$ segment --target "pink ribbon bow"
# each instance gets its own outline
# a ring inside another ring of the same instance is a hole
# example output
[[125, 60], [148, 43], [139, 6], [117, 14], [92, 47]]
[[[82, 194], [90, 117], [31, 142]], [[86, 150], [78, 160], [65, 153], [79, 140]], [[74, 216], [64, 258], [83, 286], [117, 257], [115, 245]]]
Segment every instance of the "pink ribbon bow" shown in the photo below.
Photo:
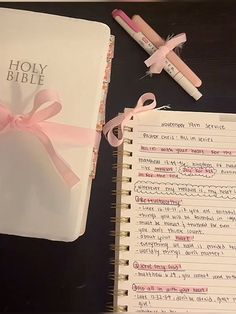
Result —
[[[43, 145], [56, 168], [67, 184], [72, 187], [79, 182], [79, 178], [71, 169], [69, 165], [67, 165], [63, 158], [58, 155], [53, 146], [51, 138], [55, 140], [57, 139], [64, 140], [71, 144], [77, 145], [94, 146], [99, 146], [100, 138], [98, 133], [94, 130], [51, 122], [45, 121], [54, 116], [60, 112], [62, 108], [62, 106], [58, 98], [57, 93], [49, 90], [42, 90], [36, 94], [32, 110], [28, 113], [19, 115], [15, 115], [4, 105], [0, 103], [0, 133], [4, 133], [9, 131], [12, 129], [20, 131], [30, 132], [36, 136]], [[40, 107], [47, 105], [44, 109], [39, 109]]]
[[182, 34], [177, 35], [166, 41], [164, 45], [159, 47], [156, 52], [151, 55], [144, 63], [145, 63], [147, 67], [150, 67], [149, 72], [150, 73], [160, 73], [164, 67], [165, 65], [165, 60], [168, 53], [179, 45], [187, 41], [185, 33], [180, 33]]
[[[124, 128], [128, 121], [131, 120], [134, 115], [140, 112], [143, 112], [154, 109], [156, 106], [156, 99], [154, 94], [152, 93], [144, 93], [138, 100], [136, 107], [127, 111], [122, 114], [119, 115], [111, 120], [105, 124], [103, 128], [103, 132], [107, 139], [110, 144], [114, 147], [118, 147], [123, 142], [124, 138], [123, 139]], [[119, 126], [120, 126], [120, 133], [121, 137], [119, 138], [113, 133], [114, 129]], [[145, 101], [147, 101], [148, 100], [152, 100], [152, 102], [148, 105], [144, 105]], [[170, 108], [168, 107], [170, 106], [164, 106], [157, 108], [158, 109]]]

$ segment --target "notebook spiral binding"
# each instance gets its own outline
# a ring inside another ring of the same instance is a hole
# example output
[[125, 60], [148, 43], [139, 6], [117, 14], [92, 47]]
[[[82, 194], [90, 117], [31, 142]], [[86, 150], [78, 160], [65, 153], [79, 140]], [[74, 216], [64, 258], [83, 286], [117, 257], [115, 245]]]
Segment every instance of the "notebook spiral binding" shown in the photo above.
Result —
[[108, 311], [113, 312], [121, 313], [122, 312], [126, 312], [128, 311], [128, 307], [126, 306], [119, 306], [115, 307], [112, 305], [110, 306], [108, 306]]
[[129, 265], [129, 260], [122, 259], [116, 260], [113, 258], [110, 259], [110, 264], [112, 265], [127, 266]]
[[[111, 217], [111, 222], [116, 224], [116, 230], [110, 232], [110, 235], [117, 238], [115, 244], [110, 245], [110, 249], [116, 252], [116, 258], [112, 258], [110, 262], [116, 269], [115, 273], [110, 273], [108, 277], [116, 283], [116, 290], [113, 286], [110, 293], [115, 297], [126, 297], [128, 294], [128, 290], [124, 289], [120, 289], [118, 286], [118, 282], [123, 282], [129, 280], [129, 276], [125, 271], [125, 267], [129, 266], [129, 260], [125, 259], [119, 258], [119, 252], [126, 252], [130, 249], [129, 245], [120, 244], [118, 239], [123, 238], [130, 237], [130, 231], [126, 230], [120, 230], [120, 224], [127, 224], [127, 227], [130, 222], [130, 217], [123, 215], [123, 211], [131, 209], [131, 204], [118, 201], [124, 196], [131, 196], [131, 190], [122, 188], [122, 183], [131, 183], [132, 178], [123, 174], [123, 170], [124, 171], [132, 169], [132, 164], [128, 162], [122, 162], [123, 156], [128, 157], [132, 157], [132, 151], [128, 149], [119, 149], [112, 154], [118, 159], [117, 163], [113, 164], [113, 169], [117, 171], [118, 176], [112, 178], [112, 182], [117, 184], [116, 189], [112, 191], [112, 195], [116, 195], [117, 199], [116, 203], [112, 203], [111, 207], [121, 214], [115, 217]], [[115, 312], [128, 312], [128, 306], [124, 304], [119, 304], [115, 305], [108, 305], [108, 311]], [[133, 144], [133, 140], [128, 138], [124, 138], [124, 144], [126, 148]], [[133, 128], [129, 127], [125, 127], [125, 132], [133, 132]], [[121, 266], [124, 270], [122, 273], [118, 273], [118, 268]]]
[[131, 191], [129, 190], [125, 190], [123, 189], [119, 191], [114, 190], [112, 191], [112, 195], [131, 195]]
[[130, 209], [131, 208], [130, 204], [124, 203], [112, 203], [111, 208], [114, 209], [121, 209], [119, 210], [124, 209]]
[[116, 238], [116, 236], [121, 237], [129, 237], [130, 235], [130, 231], [122, 231], [118, 232], [114, 231], [111, 231], [110, 234], [111, 236], [115, 236]]

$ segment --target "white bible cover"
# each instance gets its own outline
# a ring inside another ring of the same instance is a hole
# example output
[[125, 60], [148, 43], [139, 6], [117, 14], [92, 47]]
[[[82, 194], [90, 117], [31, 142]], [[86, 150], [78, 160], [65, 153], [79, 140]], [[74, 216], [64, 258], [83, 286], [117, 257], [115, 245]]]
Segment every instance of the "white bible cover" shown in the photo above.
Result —
[[[0, 48], [1, 52], [0, 67], [0, 101], [15, 114], [27, 113], [31, 110], [36, 93], [44, 89], [53, 89], [59, 94], [62, 105], [62, 111], [51, 119], [51, 121], [95, 130], [97, 125], [101, 100], [103, 96], [103, 83], [107, 62], [110, 40], [110, 29], [104, 24], [90, 21], [27, 11], [8, 9], [0, 9]], [[80, 178], [80, 182], [71, 189], [67, 186], [53, 165], [43, 145], [33, 134], [13, 130], [6, 133], [0, 133], [0, 232], [2, 233], [64, 241], [72, 241], [84, 233], [87, 215], [92, 178], [91, 174], [94, 156], [93, 147], [63, 146], [53, 142], [55, 149], [71, 167]]]

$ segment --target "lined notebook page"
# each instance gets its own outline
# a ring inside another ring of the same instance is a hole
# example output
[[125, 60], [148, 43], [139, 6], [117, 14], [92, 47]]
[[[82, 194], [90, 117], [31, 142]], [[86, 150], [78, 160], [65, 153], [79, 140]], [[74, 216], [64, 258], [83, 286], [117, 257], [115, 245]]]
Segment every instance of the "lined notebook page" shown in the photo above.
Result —
[[[119, 253], [119, 260], [129, 261], [129, 265], [120, 265], [118, 269], [119, 281], [115, 308], [132, 312], [205, 312], [236, 313], [236, 168], [236, 116], [231, 114], [202, 113], [161, 111], [154, 111], [138, 114], [127, 125], [133, 127], [133, 132], [126, 132], [125, 137], [132, 139], [132, 144], [124, 143], [124, 151], [132, 151], [132, 156], [123, 155], [123, 164], [132, 164], [132, 169], [123, 169], [122, 192], [131, 191], [131, 195], [122, 195], [120, 201], [122, 205], [121, 216], [131, 220], [120, 224]], [[129, 237], [122, 237], [122, 231], [130, 231]], [[125, 208], [124, 204], [130, 204], [130, 208]], [[127, 178], [131, 178], [131, 182], [125, 182]]]

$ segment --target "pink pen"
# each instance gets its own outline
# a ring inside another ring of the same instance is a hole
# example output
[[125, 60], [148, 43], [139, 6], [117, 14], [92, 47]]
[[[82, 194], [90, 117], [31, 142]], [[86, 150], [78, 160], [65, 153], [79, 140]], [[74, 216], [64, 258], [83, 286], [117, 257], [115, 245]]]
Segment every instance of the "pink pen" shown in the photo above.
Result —
[[[112, 13], [112, 15], [116, 21], [120, 24], [133, 39], [151, 56], [158, 48], [154, 46], [146, 36], [142, 33], [137, 25], [121, 10], [115, 9]], [[202, 95], [196, 87], [166, 58], [164, 69], [182, 88], [191, 96], [197, 101]]]
[[141, 32], [137, 25], [121, 10], [119, 9], [115, 9], [112, 13], [113, 18], [125, 29], [128, 34], [146, 50], [150, 55], [154, 53], [157, 49]]
[[[174, 64], [175, 67], [179, 69], [188, 80], [191, 81], [194, 86], [199, 87], [202, 83], [200, 79], [188, 66], [173, 50], [168, 53], [166, 57], [170, 62]], [[165, 44], [165, 40], [155, 31], [145, 21], [142, 17], [138, 15], [133, 15], [132, 19], [137, 26], [139, 27], [141, 32], [155, 45], [153, 46], [159, 47]]]

